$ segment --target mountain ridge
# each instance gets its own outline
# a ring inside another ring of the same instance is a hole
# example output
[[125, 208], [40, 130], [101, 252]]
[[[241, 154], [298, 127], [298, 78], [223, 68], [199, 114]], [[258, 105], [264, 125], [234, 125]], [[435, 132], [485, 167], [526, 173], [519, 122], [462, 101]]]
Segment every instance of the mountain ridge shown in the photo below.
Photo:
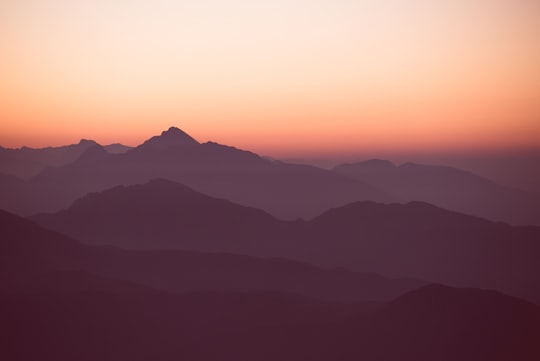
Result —
[[177, 127], [171, 126], [168, 130], [164, 131], [158, 136], [151, 137], [138, 147], [153, 147], [161, 149], [172, 147], [185, 146], [189, 146], [200, 145], [200, 143], [188, 134]]
[[186, 187], [162, 179], [159, 184], [153, 183], [116, 189], [111, 193], [104, 192], [91, 195], [95, 201], [55, 214], [33, 216], [32, 219], [43, 225], [92, 244], [110, 244], [129, 248], [182, 249], [238, 253], [255, 256], [291, 258], [327, 267], [343, 267], [359, 271], [373, 272], [394, 277], [405, 276], [462, 287], [481, 287], [497, 289], [509, 294], [540, 302], [540, 269], [536, 260], [540, 255], [540, 227], [517, 227], [447, 210], [422, 202], [383, 204], [372, 202], [357, 202], [329, 210], [309, 221], [282, 221], [256, 209], [240, 206], [229, 201], [191, 192], [185, 197]]
[[[155, 178], [163, 178], [182, 183], [211, 196], [229, 199], [240, 204], [262, 209], [279, 218], [291, 219], [312, 217], [329, 207], [341, 205], [353, 200], [363, 200], [392, 201], [394, 197], [360, 181], [315, 167], [274, 162], [262, 158], [255, 153], [211, 142], [195, 143], [189, 146], [175, 146], [155, 147], [142, 145], [122, 154], [109, 154], [101, 149], [93, 149], [78, 159], [66, 165], [49, 167], [26, 182], [23, 190], [6, 188], [5, 192], [12, 193], [22, 200], [28, 194], [32, 194], [28, 203], [14, 204], [0, 199], [0, 208], [15, 211], [22, 215], [54, 211], [67, 207], [76, 199], [90, 192], [101, 191], [120, 184], [134, 184], [143, 183]], [[88, 161], [92, 152], [100, 154], [95, 161]], [[172, 130], [174, 137], [181, 130]]]
[[[42, 227], [35, 223], [4, 211], [0, 211], [0, 281], [4, 290], [22, 285], [27, 289], [41, 289], [39, 279], [47, 280], [48, 275], [58, 276], [58, 272], [75, 272], [75, 276], [82, 274], [95, 277], [126, 282], [124, 289], [129, 290], [133, 288], [129, 284], [143, 286], [174, 293], [184, 293], [205, 291], [264, 292], [284, 292], [311, 298], [335, 302], [355, 302], [387, 300], [415, 287], [421, 286], [426, 282], [410, 279], [390, 279], [371, 273], [362, 273], [339, 269], [328, 269], [301, 262], [279, 258], [263, 258], [227, 253], [185, 251], [177, 250], [129, 250], [108, 246], [85, 245], [61, 233]], [[65, 274], [68, 282], [69, 274]]]
[[540, 195], [503, 186], [488, 179], [467, 171], [447, 166], [426, 165], [409, 162], [399, 165], [381, 160], [369, 160], [364, 162], [342, 164], [333, 168], [333, 171], [370, 184], [375, 184], [381, 189], [400, 198], [404, 201], [424, 201], [446, 209], [457, 211], [497, 221], [502, 221], [516, 225], [540, 225]]

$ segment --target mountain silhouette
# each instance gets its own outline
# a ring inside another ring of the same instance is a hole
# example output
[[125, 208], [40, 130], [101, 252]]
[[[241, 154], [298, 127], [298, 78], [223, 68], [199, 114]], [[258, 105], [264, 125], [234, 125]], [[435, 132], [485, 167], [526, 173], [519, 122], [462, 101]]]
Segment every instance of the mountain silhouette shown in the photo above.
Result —
[[278, 239], [287, 223], [279, 221], [270, 215], [260, 210], [235, 204], [229, 201], [207, 196], [181, 184], [158, 178], [143, 185], [120, 186], [98, 193], [91, 193], [78, 200], [68, 209], [53, 215], [44, 214], [32, 217], [51, 228], [59, 230], [77, 239], [94, 244], [110, 244], [130, 248], [166, 249], [171, 248], [194, 249], [209, 251], [245, 251], [250, 248], [263, 250], [264, 246], [258, 239], [263, 235], [264, 239]]
[[[540, 355], [540, 307], [497, 292], [474, 289], [460, 289], [437, 285], [422, 286], [416, 281], [394, 280], [342, 270], [327, 270], [292, 261], [229, 255], [174, 251], [138, 251], [83, 245], [59, 233], [45, 229], [28, 220], [0, 210], [0, 334], [0, 358], [8, 360], [42, 361], [95, 360], [238, 360], [403, 360], [407, 361], [456, 360], [537, 360]], [[366, 292], [385, 296], [382, 303], [356, 303], [365, 299]]]
[[333, 170], [337, 172], [376, 186], [381, 189], [400, 198], [404, 201], [424, 201], [444, 208], [482, 217], [497, 221], [501, 221], [518, 225], [540, 225], [540, 195], [533, 193], [505, 187], [469, 172], [446, 166], [423, 165], [411, 163], [407, 163], [397, 166], [388, 161], [375, 159], [367, 161], [336, 166]]
[[539, 310], [537, 306], [499, 294], [477, 290], [467, 290], [428, 286], [372, 311], [362, 311], [362, 307], [345, 307], [341, 305], [318, 303], [311, 300], [266, 294], [213, 292], [176, 295], [150, 290], [142, 290], [138, 293], [117, 291], [20, 293], [3, 295], [0, 299], [0, 329], [5, 336], [0, 342], [0, 355], [3, 359], [44, 360], [166, 360], [313, 360], [403, 360], [407, 361], [452, 360], [478, 361], [518, 359], [524, 361], [535, 361], [540, 355], [538, 341], [540, 325]]
[[[20, 148], [6, 148], [0, 147], [0, 172], [26, 180], [38, 174], [45, 169], [52, 166], [56, 167], [68, 164], [76, 160], [86, 151], [92, 148], [100, 145], [95, 141], [81, 138], [80, 143], [57, 147], [35, 148], [24, 147]], [[120, 144], [112, 144], [104, 146], [105, 150], [110, 153], [118, 154], [127, 152], [131, 148]]]
[[[21, 215], [55, 211], [68, 207], [74, 200], [92, 192], [101, 191], [115, 186], [143, 183], [156, 178], [161, 178], [180, 182], [211, 196], [228, 199], [240, 204], [264, 210], [279, 218], [295, 219], [313, 217], [325, 210], [356, 200], [393, 201], [393, 197], [371, 186], [333, 172], [310, 166], [289, 164], [267, 160], [251, 152], [211, 142], [200, 144], [179, 129], [171, 128], [160, 136], [153, 138], [124, 154], [109, 154], [100, 146], [87, 150], [93, 156], [84, 153], [75, 161], [63, 166], [49, 167], [28, 181], [23, 191], [6, 188], [5, 192], [16, 194], [22, 198], [26, 194], [33, 194], [33, 204], [19, 204], [5, 203], [0, 198], [0, 208], [16, 212]], [[101, 155], [95, 154], [101, 149]]]
[[508, 294], [528, 299], [540, 304], [540, 266], [536, 260], [540, 255], [540, 227], [516, 227], [446, 210], [421, 202], [383, 205], [370, 202], [358, 202], [330, 210], [308, 223], [310, 246], [320, 250], [312, 253], [308, 261], [318, 264], [326, 264], [330, 260], [348, 268], [359, 270], [368, 270], [390, 276], [397, 274], [460, 287], [476, 287], [496, 289]]
[[115, 143], [113, 144], [105, 145], [104, 147], [107, 152], [113, 154], [122, 154], [132, 149], [133, 148], [119, 143]]
[[37, 149], [26, 147], [16, 149], [4, 148], [0, 147], [0, 172], [13, 175], [25, 179], [34, 176], [49, 166], [59, 166], [67, 164], [74, 161], [83, 153], [87, 150], [98, 145], [97, 143], [91, 140], [81, 139], [79, 143], [60, 147], [50, 147]]
[[271, 256], [290, 258], [328, 267], [342, 267], [364, 272], [373, 272], [392, 277], [409, 277], [461, 287], [478, 287], [496, 289], [508, 294], [540, 302], [540, 267], [537, 261], [540, 256], [540, 227], [516, 227], [446, 210], [421, 202], [402, 204], [379, 204], [371, 202], [358, 202], [330, 210], [310, 221], [280, 221], [263, 212], [204, 195], [178, 184], [162, 179], [142, 185], [114, 188], [108, 191], [89, 195], [75, 202], [72, 207], [58, 213], [35, 215], [32, 219], [49, 228], [62, 232], [91, 244], [107, 244], [130, 248], [163, 248], [236, 253], [266, 257]]
[[340, 269], [324, 269], [300, 262], [282, 259], [265, 259], [231, 254], [178, 251], [131, 251], [110, 247], [92, 247], [81, 244], [59, 233], [45, 229], [30, 221], [0, 210], [1, 239], [0, 246], [0, 278], [3, 290], [62, 290], [69, 286], [74, 289], [82, 278], [84, 285], [96, 285], [97, 290], [110, 289], [109, 280], [122, 281], [122, 290], [139, 291], [131, 283], [171, 292], [182, 293], [198, 291], [243, 292], [251, 291], [296, 294], [329, 301], [356, 302], [388, 300], [426, 283], [409, 279], [388, 279], [374, 274], [353, 272]]
[[330, 351], [326, 355], [327, 359], [346, 360], [472, 360], [533, 360], [540, 355], [540, 346], [537, 341], [540, 335], [539, 321], [540, 317], [539, 307], [530, 303], [495, 292], [476, 289], [459, 289], [438, 285], [429, 285], [410, 292], [387, 304], [368, 316], [351, 317], [334, 330], [334, 335], [326, 342]]
[[160, 149], [181, 146], [199, 145], [200, 143], [183, 131], [178, 128], [174, 127], [170, 127], [167, 131], [163, 131], [160, 136], [155, 136], [149, 139], [143, 143], [140, 147], [152, 147]]

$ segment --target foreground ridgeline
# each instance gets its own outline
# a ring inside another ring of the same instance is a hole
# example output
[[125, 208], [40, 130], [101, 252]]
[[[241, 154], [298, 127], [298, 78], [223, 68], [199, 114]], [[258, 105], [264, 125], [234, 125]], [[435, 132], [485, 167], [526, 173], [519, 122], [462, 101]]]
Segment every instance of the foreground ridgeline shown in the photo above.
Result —
[[[328, 270], [285, 260], [265, 260], [241, 256], [173, 251], [130, 251], [107, 247], [86, 246], [12, 214], [0, 212], [0, 276], [1, 358], [7, 360], [44, 361], [51, 360], [231, 360], [421, 360], [537, 360], [540, 356], [540, 307], [496, 292], [473, 289], [460, 289], [437, 285], [424, 286], [413, 280], [394, 280], [341, 270]], [[365, 302], [367, 293], [380, 291], [379, 302]], [[324, 294], [333, 296], [331, 303]]]

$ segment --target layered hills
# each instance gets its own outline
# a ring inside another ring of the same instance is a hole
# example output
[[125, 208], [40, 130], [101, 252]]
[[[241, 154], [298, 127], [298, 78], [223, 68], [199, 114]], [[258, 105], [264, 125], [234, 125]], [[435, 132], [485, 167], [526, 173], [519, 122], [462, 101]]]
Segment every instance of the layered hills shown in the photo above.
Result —
[[367, 161], [340, 165], [333, 168], [334, 172], [374, 185], [388, 193], [393, 195], [405, 202], [410, 201], [421, 201], [436, 205], [443, 208], [498, 221], [519, 225], [540, 225], [540, 194], [505, 187], [490, 180], [456, 168], [445, 166], [426, 165], [411, 163], [396, 165], [388, 161], [375, 159]]
[[14, 195], [8, 199], [0, 199], [0, 208], [22, 215], [44, 212], [57, 211], [70, 205], [74, 200], [91, 192], [100, 191], [119, 185], [143, 183], [156, 178], [178, 181], [206, 194], [231, 200], [242, 205], [256, 207], [271, 213], [276, 217], [293, 219], [301, 217], [307, 218], [312, 217], [329, 208], [345, 204], [355, 200], [392, 201], [393, 197], [372, 186], [336, 173], [310, 166], [270, 161], [250, 152], [211, 142], [201, 144], [179, 129], [173, 127], [158, 136], [153, 137], [139, 146], [123, 154], [110, 154], [104, 148], [97, 146], [91, 147], [76, 160], [66, 165], [48, 168], [32, 178], [15, 186], [5, 187], [5, 192]]
[[[356, 303], [361, 297], [348, 295], [340, 301], [318, 297], [317, 292], [307, 292], [297, 286], [308, 283], [321, 294], [338, 295], [337, 289], [365, 292], [365, 275], [352, 272], [325, 270], [289, 261], [251, 259], [243, 256], [230, 262], [227, 255], [186, 254], [172, 251], [130, 251], [107, 247], [85, 246], [59, 233], [45, 229], [27, 220], [5, 212], [0, 212], [1, 248], [0, 278], [1, 358], [12, 360], [178, 360], [300, 360], [370, 360], [393, 359], [423, 361], [434, 360], [536, 360], [540, 355], [540, 309], [536, 305], [492, 291], [453, 288], [440, 285], [424, 286], [379, 278], [377, 282], [391, 286], [410, 284], [389, 299], [387, 294], [380, 303]], [[300, 278], [293, 293], [264, 288], [265, 280], [256, 269], [266, 268], [269, 276], [284, 271], [289, 280], [281, 279], [280, 284], [294, 284], [298, 270], [307, 269], [312, 279]], [[246, 287], [234, 290], [252, 271], [259, 287]], [[232, 266], [227, 275], [212, 274], [212, 269], [225, 269]], [[207, 287], [205, 291], [194, 292], [193, 285]], [[156, 273], [162, 283], [149, 281]], [[326, 289], [331, 283], [335, 289]]]
[[379, 204], [371, 202], [358, 202], [329, 210], [310, 221], [281, 221], [262, 211], [204, 195], [180, 184], [164, 180], [155, 180], [142, 185], [123, 186], [85, 196], [66, 209], [57, 213], [36, 215], [31, 218], [46, 227], [65, 233], [89, 244], [106, 244], [130, 248], [163, 249], [183, 249], [218, 252], [231, 252], [249, 255], [283, 257], [305, 261], [327, 267], [344, 267], [358, 271], [374, 272], [393, 277], [410, 277], [462, 287], [479, 287], [495, 289], [540, 303], [540, 267], [537, 261], [540, 256], [540, 227], [516, 227], [446, 210], [421, 202], [413, 202], [406, 204]]

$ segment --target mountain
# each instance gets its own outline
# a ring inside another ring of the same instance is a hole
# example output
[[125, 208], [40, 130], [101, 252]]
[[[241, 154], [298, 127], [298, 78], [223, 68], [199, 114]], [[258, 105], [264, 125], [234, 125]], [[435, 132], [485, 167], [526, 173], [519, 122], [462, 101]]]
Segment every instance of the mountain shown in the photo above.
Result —
[[104, 146], [105, 150], [109, 153], [114, 154], [122, 154], [132, 149], [132, 147], [126, 146], [122, 144], [118, 143], [113, 143], [115, 144], [111, 144]]
[[406, 201], [424, 201], [444, 208], [482, 217], [497, 221], [501, 221], [518, 225], [540, 225], [540, 194], [505, 187], [469, 172], [450, 167], [426, 165], [407, 163], [397, 166], [388, 161], [376, 160], [340, 165], [332, 169], [337, 173], [351, 177], [373, 185]]
[[335, 264], [355, 270], [367, 270], [389, 276], [396, 275], [413, 277], [460, 287], [475, 287], [495, 289], [505, 293], [540, 303], [540, 265], [537, 261], [540, 256], [540, 227], [516, 227], [446, 210], [421, 202], [413, 202], [406, 204], [378, 204], [371, 202], [358, 202], [327, 211], [307, 224], [306, 238], [310, 240], [310, 246], [319, 251], [310, 253], [310, 258], [302, 258], [315, 264]]
[[181, 184], [158, 178], [143, 185], [118, 186], [100, 193], [91, 193], [76, 201], [71, 207], [56, 214], [41, 214], [31, 218], [53, 229], [57, 229], [74, 238], [93, 244], [106, 244], [130, 248], [164, 249], [171, 248], [194, 249], [208, 251], [246, 251], [246, 249], [263, 250], [265, 245], [259, 241], [262, 233], [264, 239], [279, 239], [287, 224], [260, 210], [235, 204], [229, 201], [207, 196]]
[[323, 304], [304, 299], [288, 298], [265, 294], [205, 293], [174, 295], [149, 290], [133, 293], [109, 291], [91, 292], [51, 292], [35, 294], [24, 293], [3, 295], [0, 299], [0, 331], [5, 335], [0, 342], [0, 355], [3, 359], [33, 361], [101, 360], [105, 361], [170, 360], [309, 360], [369, 361], [382, 360], [427, 361], [435, 360], [494, 361], [512, 360], [535, 361], [540, 355], [538, 341], [540, 326], [539, 307], [499, 294], [478, 290], [444, 288], [439, 286], [429, 286], [409, 294], [373, 311], [361, 311], [359, 307], [346, 309], [339, 305]]
[[170, 181], [159, 180], [140, 185], [114, 188], [108, 191], [89, 195], [75, 202], [73, 206], [55, 214], [35, 215], [32, 219], [49, 228], [62, 232], [91, 244], [108, 244], [131, 248], [162, 248], [241, 253], [246, 255], [283, 257], [304, 261], [326, 267], [341, 267], [366, 272], [373, 272], [393, 277], [409, 277], [461, 287], [478, 287], [494, 289], [540, 303], [540, 227], [516, 227], [445, 210], [425, 203], [415, 202], [404, 204], [379, 204], [371, 202], [358, 202], [327, 211], [310, 221], [280, 221], [263, 212], [206, 196]]
[[275, 359], [292, 360], [308, 351], [291, 341], [310, 330], [311, 325], [325, 324], [340, 318], [334, 308], [307, 300], [299, 301], [267, 295], [247, 294], [208, 293], [188, 295], [174, 295], [148, 291], [140, 294], [127, 294], [111, 292], [85, 292], [26, 294], [8, 295], [0, 298], [0, 316], [3, 320], [0, 330], [4, 336], [1, 341], [0, 358], [7, 360], [43, 361], [96, 360], [108, 361], [177, 360], [271, 360]]
[[61, 275], [63, 282], [53, 288], [61, 288], [65, 283], [74, 284], [69, 278], [84, 275], [85, 280], [98, 277], [141, 285], [170, 292], [184, 293], [198, 291], [243, 292], [247, 291], [289, 293], [330, 301], [351, 302], [387, 300], [426, 283], [409, 279], [392, 280], [373, 274], [352, 272], [341, 269], [323, 269], [303, 263], [281, 259], [266, 259], [222, 253], [206, 253], [183, 251], [130, 251], [112, 247], [94, 247], [81, 244], [59, 233], [45, 229], [30, 221], [0, 210], [0, 283], [4, 291], [10, 289], [21, 290], [40, 289]]
[[87, 150], [98, 145], [95, 141], [82, 139], [79, 143], [60, 147], [51, 147], [34, 149], [34, 148], [25, 147], [14, 149], [0, 147], [0, 172], [16, 176], [25, 179], [29, 179], [50, 166], [60, 166], [65, 165], [74, 161]]
[[140, 147], [143, 148], [150, 148], [164, 149], [172, 147], [183, 146], [190, 146], [199, 145], [200, 143], [183, 131], [175, 127], [170, 127], [167, 131], [163, 131], [160, 136], [155, 136], [145, 141]]
[[[47, 230], [23, 218], [0, 211], [0, 334], [0, 358], [7, 360], [43, 361], [94, 360], [232, 360], [391, 360], [420, 361], [443, 360], [537, 360], [540, 355], [540, 310], [538, 306], [496, 292], [473, 289], [458, 289], [439, 285], [415, 286], [394, 295], [395, 299], [384, 303], [341, 303], [336, 300], [358, 300], [358, 295], [339, 294], [362, 289], [366, 275], [340, 270], [325, 270], [286, 260], [265, 260], [240, 256], [171, 251], [130, 251], [109, 247], [85, 246], [59, 233]], [[282, 283], [295, 284], [294, 291], [319, 298], [314, 289], [325, 295], [328, 302], [288, 293], [288, 288], [272, 288], [273, 278], [280, 273]], [[379, 284], [401, 282], [378, 279]], [[249, 286], [249, 279], [260, 287]], [[179, 294], [180, 290], [197, 292]]]
[[512, 152], [507, 150], [498, 153], [478, 154], [474, 155], [468, 154], [456, 154], [439, 157], [439, 163], [466, 170], [511, 188], [515, 188], [533, 192], [540, 193], [540, 147], [535, 149], [530, 149]]
[[334, 328], [334, 333], [329, 339], [320, 341], [327, 354], [320, 354], [321, 359], [348, 360], [438, 360], [444, 361], [461, 360], [533, 360], [540, 355], [540, 346], [537, 341], [540, 337], [540, 307], [496, 292], [476, 289], [459, 289], [438, 285], [429, 285], [410, 292], [387, 304], [368, 316], [353, 316]]
[[22, 197], [26, 194], [33, 194], [33, 203], [22, 205], [5, 204], [0, 198], [0, 207], [23, 215], [55, 211], [68, 207], [75, 200], [90, 192], [101, 191], [115, 186], [143, 183], [156, 178], [161, 178], [180, 182], [211, 196], [228, 199], [243, 205], [262, 209], [277, 217], [290, 219], [314, 217], [324, 210], [356, 200], [393, 201], [393, 197], [373, 187], [333, 172], [309, 166], [289, 164], [264, 159], [253, 153], [211, 142], [201, 144], [179, 129], [172, 128], [124, 154], [110, 154], [100, 146], [89, 149], [74, 162], [60, 167], [49, 167], [28, 181], [24, 191], [18, 193], [10, 188], [2, 189], [2, 193], [14, 193]]

